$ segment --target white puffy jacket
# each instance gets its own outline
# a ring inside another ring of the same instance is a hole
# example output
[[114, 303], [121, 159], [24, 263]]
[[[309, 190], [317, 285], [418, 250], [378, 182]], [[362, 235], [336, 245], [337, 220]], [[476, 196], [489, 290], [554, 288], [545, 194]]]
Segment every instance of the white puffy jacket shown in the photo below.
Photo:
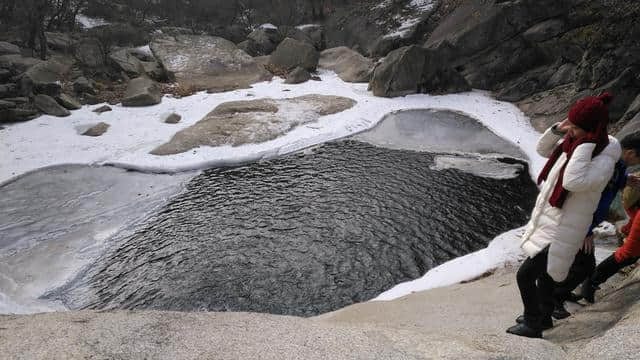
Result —
[[[603, 191], [613, 174], [614, 168], [621, 155], [621, 148], [619, 142], [609, 135], [610, 142], [601, 153], [592, 158], [596, 144], [586, 143], [579, 145], [574, 151], [564, 173], [563, 186], [569, 193], [561, 209], [552, 207], [549, 201], [561, 169], [566, 160], [566, 153], [562, 153], [552, 168], [538, 195], [535, 207], [521, 242], [521, 247], [529, 257], [533, 257], [550, 244], [547, 271], [557, 283], [565, 279], [577, 253], [582, 245]], [[537, 150], [541, 156], [548, 158], [562, 138], [548, 129], [538, 141]]]

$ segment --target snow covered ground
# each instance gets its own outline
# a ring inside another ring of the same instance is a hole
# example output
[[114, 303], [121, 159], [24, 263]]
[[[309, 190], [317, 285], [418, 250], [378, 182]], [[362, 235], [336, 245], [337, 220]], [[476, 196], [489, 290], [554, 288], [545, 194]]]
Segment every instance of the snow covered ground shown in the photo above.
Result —
[[[514, 143], [529, 157], [532, 175], [538, 173], [544, 162], [535, 152], [535, 145], [539, 134], [530, 126], [529, 121], [518, 108], [511, 104], [494, 100], [488, 93], [476, 91], [467, 93], [441, 96], [433, 96], [421, 94], [389, 99], [375, 97], [367, 90], [367, 84], [352, 84], [341, 81], [333, 72], [320, 71], [321, 82], [312, 81], [298, 85], [287, 85], [281, 80], [256, 84], [250, 89], [214, 94], [201, 93], [182, 99], [165, 97], [160, 105], [141, 108], [126, 108], [113, 105], [113, 111], [99, 115], [91, 111], [102, 105], [86, 106], [65, 118], [46, 116], [24, 123], [12, 124], [0, 131], [0, 184], [9, 182], [28, 172], [52, 165], [71, 164], [107, 164], [127, 169], [136, 169], [149, 172], [172, 173], [224, 165], [230, 165], [270, 158], [364, 131], [373, 127], [391, 112], [410, 109], [451, 109], [465, 114], [478, 120], [497, 135]], [[264, 143], [239, 146], [203, 147], [182, 154], [167, 156], [156, 156], [148, 154], [151, 150], [170, 139], [176, 132], [194, 124], [219, 104], [229, 101], [265, 98], [289, 98], [307, 94], [338, 95], [357, 100], [357, 105], [342, 113], [321, 117], [318, 121], [298, 127], [278, 138]], [[472, 278], [520, 256], [517, 235], [520, 230], [513, 230], [496, 238], [487, 249], [456, 259], [433, 269], [420, 279], [399, 285], [379, 296], [377, 300], [391, 299], [411, 292], [449, 284]], [[96, 138], [79, 135], [88, 127], [99, 122], [105, 122], [111, 125], [106, 134]], [[168, 111], [182, 114], [182, 122], [174, 125], [162, 123], [161, 119]]]
[[[298, 85], [285, 85], [281, 79], [255, 84], [253, 88], [217, 94], [200, 93], [183, 99], [165, 97], [160, 105], [141, 108], [112, 107], [113, 111], [99, 115], [91, 111], [103, 105], [86, 106], [65, 118], [46, 116], [27, 122], [9, 125], [0, 132], [0, 152], [7, 155], [0, 158], [0, 183], [30, 171], [47, 166], [65, 164], [106, 164], [124, 168], [151, 172], [170, 173], [248, 162], [274, 157], [328, 141], [344, 137], [372, 128], [387, 114], [397, 110], [434, 108], [455, 110], [477, 119], [495, 133], [519, 146], [532, 162], [532, 172], [537, 173], [543, 164], [541, 159], [535, 152], [535, 145], [538, 135], [518, 108], [511, 104], [494, 100], [487, 93], [477, 92], [440, 96], [416, 95], [389, 99], [376, 97], [366, 90], [368, 84], [354, 84], [342, 82], [333, 72], [321, 71], [321, 82], [312, 81]], [[239, 146], [204, 147], [185, 153], [168, 156], [156, 156], [149, 154], [151, 150], [169, 140], [176, 132], [194, 124], [221, 103], [230, 101], [266, 98], [289, 98], [309, 94], [334, 95], [347, 97], [358, 101], [353, 108], [337, 114], [321, 117], [319, 121], [301, 126], [278, 138], [264, 143]], [[80, 136], [82, 132], [99, 121], [111, 125], [107, 133], [99, 137]], [[180, 124], [164, 124], [161, 119], [168, 111], [183, 115]]]

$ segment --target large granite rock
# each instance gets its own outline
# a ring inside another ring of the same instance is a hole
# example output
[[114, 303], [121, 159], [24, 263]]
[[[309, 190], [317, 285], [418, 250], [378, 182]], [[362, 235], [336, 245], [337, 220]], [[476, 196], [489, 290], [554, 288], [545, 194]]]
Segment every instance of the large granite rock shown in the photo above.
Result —
[[[157, 155], [168, 155], [182, 153], [201, 146], [221, 146], [226, 145], [237, 146], [245, 144], [266, 142], [284, 134], [302, 124], [315, 121], [320, 117], [344, 111], [354, 106], [356, 101], [343, 97], [315, 95], [308, 95], [300, 97], [280, 100], [268, 99], [229, 102], [221, 104], [196, 124], [175, 134], [169, 142], [158, 147], [150, 153]], [[279, 111], [282, 107], [287, 111]]]
[[11, 55], [20, 54], [20, 48], [17, 46], [8, 42], [0, 41], [0, 55]]
[[309, 39], [314, 47], [319, 51], [326, 49], [326, 43], [325, 30], [323, 25], [317, 24], [308, 24], [297, 27], [297, 29], [304, 33]]
[[311, 45], [291, 38], [285, 38], [278, 46], [275, 52], [271, 54], [270, 65], [279, 70], [285, 71], [289, 71], [297, 67], [301, 67], [309, 71], [315, 71], [319, 60], [319, 55], [315, 48]]
[[7, 98], [18, 95], [18, 88], [19, 87], [14, 84], [8, 83], [10, 84], [1, 84], [0, 87], [0, 99], [5, 98]]
[[61, 117], [69, 116], [71, 113], [65, 108], [57, 103], [56, 100], [49, 96], [42, 94], [35, 96], [34, 101], [35, 107], [44, 113], [50, 115]]
[[311, 77], [310, 73], [306, 70], [300, 67], [297, 67], [286, 76], [285, 83], [288, 84], [298, 84], [303, 83], [311, 79]]
[[135, 78], [143, 75], [147, 75], [155, 79], [161, 79], [163, 76], [163, 69], [153, 57], [149, 56], [134, 48], [125, 48], [113, 52], [108, 56], [115, 66], [124, 72], [129, 76]]
[[324, 51], [320, 53], [319, 66], [334, 71], [344, 82], [369, 82], [373, 71], [374, 65], [373, 61], [363, 56], [357, 52], [346, 47], [336, 47]]
[[63, 57], [55, 57], [43, 62], [39, 63], [28, 69], [21, 78], [20, 86], [22, 94], [28, 94], [32, 91], [37, 94], [45, 94], [51, 96], [58, 96], [62, 91], [62, 83], [65, 76], [70, 72], [74, 60]]
[[70, 110], [77, 110], [81, 108], [81, 105], [79, 101], [71, 96], [64, 93], [61, 93], [61, 94], [55, 97], [56, 101], [61, 105], [67, 109]]
[[277, 28], [265, 27], [260, 27], [248, 35], [247, 40], [250, 44], [250, 48], [254, 51], [255, 54], [250, 54], [253, 56], [257, 56], [268, 55], [272, 53], [283, 39], [282, 35], [279, 33]]
[[398, 49], [392, 52], [385, 58], [383, 62], [376, 67], [370, 83], [370, 88], [375, 96], [391, 97], [402, 96], [419, 92], [419, 87], [421, 80], [421, 76], [425, 63], [425, 53], [419, 46], [409, 46]]
[[174, 38], [155, 39], [151, 44], [151, 48], [155, 56], [167, 72], [168, 77], [183, 87], [198, 90], [245, 88], [254, 83], [269, 80], [272, 76], [250, 56], [231, 42], [221, 38], [208, 36], [191, 36], [181, 35]]
[[15, 75], [24, 73], [28, 69], [37, 64], [42, 62], [42, 60], [30, 57], [24, 57], [20, 55], [13, 54], [11, 55], [4, 55], [0, 56], [0, 68], [9, 69], [11, 73]]
[[162, 95], [160, 87], [156, 82], [148, 78], [140, 77], [130, 81], [128, 85], [121, 105], [129, 107], [148, 106], [158, 104], [162, 101]]
[[45, 32], [47, 44], [51, 49], [60, 51], [65, 52], [71, 52], [76, 42], [69, 34], [64, 33], [50, 32]]
[[39, 115], [39, 111], [35, 109], [29, 108], [12, 108], [8, 109], [0, 110], [0, 123], [10, 123], [27, 121], [33, 119]]

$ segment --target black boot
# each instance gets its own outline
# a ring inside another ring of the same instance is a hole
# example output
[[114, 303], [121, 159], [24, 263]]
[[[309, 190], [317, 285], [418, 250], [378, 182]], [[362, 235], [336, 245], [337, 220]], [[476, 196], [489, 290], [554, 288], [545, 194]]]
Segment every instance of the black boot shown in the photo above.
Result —
[[560, 304], [555, 304], [554, 309], [552, 315], [552, 317], [558, 320], [566, 318], [572, 315], [565, 308], [563, 303], [558, 303]]
[[[541, 323], [541, 330], [547, 330], [553, 327], [553, 322], [551, 318], [546, 319], [548, 320], [543, 320]], [[520, 315], [515, 320], [517, 324], [523, 324], [525, 323], [525, 319], [524, 315]]]
[[587, 278], [583, 283], [581, 287], [581, 297], [585, 299], [586, 301], [590, 303], [594, 303], [595, 299], [595, 291], [600, 288], [592, 282], [591, 278]]
[[506, 330], [507, 333], [519, 336], [527, 337], [532, 338], [542, 338], [542, 330], [531, 327], [524, 323], [518, 324], [511, 327]]

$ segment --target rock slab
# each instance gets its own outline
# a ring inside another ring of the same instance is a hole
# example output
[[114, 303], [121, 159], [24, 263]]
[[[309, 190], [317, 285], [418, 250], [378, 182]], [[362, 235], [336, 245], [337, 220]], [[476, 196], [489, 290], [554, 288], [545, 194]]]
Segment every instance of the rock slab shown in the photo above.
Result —
[[271, 74], [267, 71], [249, 55], [229, 41], [218, 37], [209, 36], [185, 35], [179, 35], [175, 37], [157, 39], [152, 42], [150, 46], [155, 56], [166, 71], [170, 80], [176, 82], [181, 86], [193, 90], [200, 90], [246, 88], [251, 84], [272, 79]]
[[290, 99], [266, 99], [243, 101], [235, 101], [221, 104], [196, 124], [175, 134], [169, 142], [153, 150], [150, 154], [159, 155], [170, 155], [185, 152], [201, 146], [209, 146], [213, 147], [226, 145], [237, 146], [245, 144], [266, 142], [284, 134], [302, 124], [318, 120], [320, 117], [344, 111], [354, 106], [356, 102], [346, 97], [315, 95], [307, 95]]
[[320, 67], [334, 71], [343, 81], [357, 83], [369, 81], [373, 72], [374, 65], [373, 61], [363, 56], [359, 53], [349, 48], [343, 46], [334, 48], [328, 49], [320, 53], [319, 64]]
[[279, 70], [285, 71], [289, 71], [297, 67], [301, 67], [311, 72], [316, 70], [319, 60], [319, 55], [315, 48], [311, 45], [291, 38], [287, 38], [280, 43], [275, 51], [271, 56], [269, 64]]
[[161, 103], [162, 97], [160, 86], [152, 80], [144, 77], [140, 77], [130, 81], [128, 85], [122, 101], [122, 105], [128, 107], [149, 106]]
[[68, 110], [60, 105], [51, 97], [47, 95], [41, 94], [35, 96], [34, 101], [35, 106], [44, 113], [50, 115], [61, 117], [65, 117], [71, 114]]

